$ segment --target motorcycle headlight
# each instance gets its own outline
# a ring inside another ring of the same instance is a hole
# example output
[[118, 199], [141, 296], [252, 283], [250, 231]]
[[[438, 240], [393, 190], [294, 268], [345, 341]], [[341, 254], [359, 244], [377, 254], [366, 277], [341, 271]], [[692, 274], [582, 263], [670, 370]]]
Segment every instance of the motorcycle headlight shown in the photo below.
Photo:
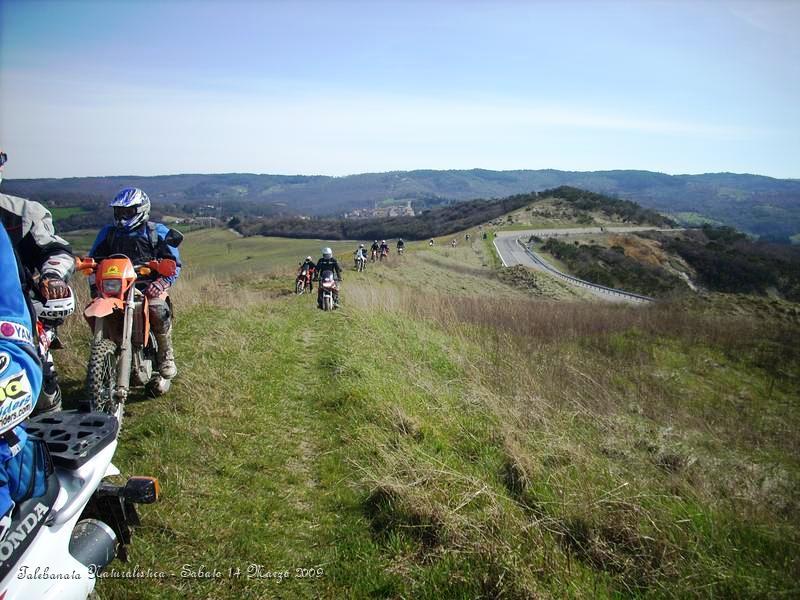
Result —
[[121, 291], [122, 287], [122, 279], [109, 279], [107, 280], [103, 280], [102, 288], [104, 293], [113, 295], [117, 294]]

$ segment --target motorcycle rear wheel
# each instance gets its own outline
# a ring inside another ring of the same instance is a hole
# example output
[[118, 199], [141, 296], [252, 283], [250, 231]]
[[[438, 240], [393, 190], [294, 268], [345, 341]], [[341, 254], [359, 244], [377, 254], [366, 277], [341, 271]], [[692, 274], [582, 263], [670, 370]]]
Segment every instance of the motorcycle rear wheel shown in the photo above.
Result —
[[112, 415], [116, 413], [118, 402], [114, 394], [116, 383], [117, 346], [112, 340], [102, 339], [92, 344], [87, 372], [86, 389], [86, 399], [82, 404], [82, 408], [92, 411], [101, 411]]

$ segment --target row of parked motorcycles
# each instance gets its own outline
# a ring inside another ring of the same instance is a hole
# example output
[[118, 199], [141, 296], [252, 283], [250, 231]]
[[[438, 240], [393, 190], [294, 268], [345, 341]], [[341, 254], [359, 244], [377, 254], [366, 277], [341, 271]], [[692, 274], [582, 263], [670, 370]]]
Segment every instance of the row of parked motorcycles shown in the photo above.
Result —
[[[147, 284], [139, 279], [156, 273], [167, 278], [175, 273], [177, 265], [174, 260], [164, 259], [137, 265], [124, 255], [114, 255], [102, 260], [77, 259], [77, 269], [88, 275], [94, 275], [97, 292], [83, 314], [93, 333], [87, 371], [86, 392], [77, 409], [44, 413], [27, 420], [27, 434], [43, 442], [47, 475], [46, 492], [16, 506], [0, 545], [0, 600], [48, 598], [55, 600], [84, 599], [93, 594], [98, 575], [116, 558], [126, 561], [133, 527], [140, 525], [136, 505], [156, 502], [160, 493], [158, 481], [152, 477], [130, 477], [123, 483], [112, 483], [109, 478], [121, 474], [112, 462], [117, 447], [124, 406], [132, 386], [141, 386], [153, 396], [167, 392], [170, 383], [159, 376], [156, 338], [150, 329], [147, 298], [142, 290]], [[74, 294], [69, 301], [34, 302], [39, 351], [45, 371], [53, 368], [52, 351], [61, 347], [57, 329], [74, 310]], [[170, 241], [176, 247], [180, 239]]]

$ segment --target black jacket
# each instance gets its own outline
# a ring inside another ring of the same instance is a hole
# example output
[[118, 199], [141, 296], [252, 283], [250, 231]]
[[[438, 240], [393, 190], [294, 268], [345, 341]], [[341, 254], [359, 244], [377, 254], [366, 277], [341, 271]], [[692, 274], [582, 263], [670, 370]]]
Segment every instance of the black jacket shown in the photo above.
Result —
[[315, 280], [319, 278], [324, 271], [334, 271], [337, 279], [341, 279], [341, 269], [336, 259], [332, 257], [328, 258], [323, 257], [318, 262], [316, 266]]

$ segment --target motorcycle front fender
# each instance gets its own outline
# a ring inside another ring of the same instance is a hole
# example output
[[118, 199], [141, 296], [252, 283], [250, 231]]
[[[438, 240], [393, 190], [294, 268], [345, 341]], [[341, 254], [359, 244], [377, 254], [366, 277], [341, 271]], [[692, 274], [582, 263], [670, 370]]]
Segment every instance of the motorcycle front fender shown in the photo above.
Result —
[[122, 310], [124, 309], [124, 304], [122, 300], [115, 298], [103, 298], [99, 297], [94, 299], [84, 311], [84, 315], [86, 318], [103, 317], [112, 313], [115, 309]]

